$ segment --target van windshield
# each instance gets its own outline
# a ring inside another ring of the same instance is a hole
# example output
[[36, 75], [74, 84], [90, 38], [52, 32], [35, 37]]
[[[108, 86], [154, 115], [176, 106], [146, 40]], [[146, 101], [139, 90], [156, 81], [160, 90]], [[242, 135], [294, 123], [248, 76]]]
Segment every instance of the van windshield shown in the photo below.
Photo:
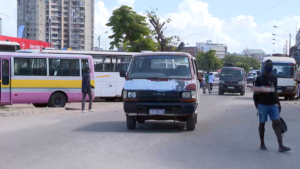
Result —
[[243, 70], [239, 69], [223, 69], [221, 73], [221, 77], [242, 77], [243, 75]]
[[[293, 78], [294, 74], [295, 65], [294, 64], [282, 63], [273, 63], [273, 69], [271, 73], [274, 76], [281, 78]], [[264, 69], [262, 69], [263, 71], [264, 73]]]
[[132, 62], [130, 70], [128, 73], [128, 78], [133, 79], [147, 79], [152, 78], [161, 79], [159, 78], [176, 79], [181, 78], [186, 79], [190, 79], [191, 77], [191, 71], [188, 57], [184, 56], [157, 55], [153, 56], [149, 55], [150, 56], [139, 56], [134, 58]]

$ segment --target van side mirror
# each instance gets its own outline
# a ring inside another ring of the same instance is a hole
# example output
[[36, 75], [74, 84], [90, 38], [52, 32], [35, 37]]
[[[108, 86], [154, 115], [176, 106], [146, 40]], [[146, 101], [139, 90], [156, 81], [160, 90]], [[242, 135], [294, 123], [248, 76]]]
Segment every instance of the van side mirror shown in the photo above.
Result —
[[125, 79], [126, 75], [126, 71], [124, 70], [120, 70], [119, 75], [121, 76], [119, 77], [124, 77]]

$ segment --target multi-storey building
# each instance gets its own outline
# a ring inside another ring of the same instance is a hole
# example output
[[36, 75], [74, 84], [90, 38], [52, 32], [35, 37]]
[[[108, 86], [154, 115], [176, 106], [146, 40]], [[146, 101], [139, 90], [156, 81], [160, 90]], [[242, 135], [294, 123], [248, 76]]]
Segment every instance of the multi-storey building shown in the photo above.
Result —
[[18, 27], [24, 24], [25, 28], [23, 37], [28, 39], [44, 41], [48, 42], [52, 42], [54, 48], [59, 49], [68, 48], [72, 48], [72, 50], [93, 50], [94, 36], [94, 0], [18, 0], [17, 4], [18, 8]]
[[206, 41], [208, 42], [204, 42], [196, 43], [197, 50], [198, 49], [200, 51], [206, 52], [210, 50], [214, 50], [216, 51], [216, 55], [221, 59], [224, 58], [227, 53], [227, 46], [226, 44], [216, 43], [211, 43], [211, 41]]

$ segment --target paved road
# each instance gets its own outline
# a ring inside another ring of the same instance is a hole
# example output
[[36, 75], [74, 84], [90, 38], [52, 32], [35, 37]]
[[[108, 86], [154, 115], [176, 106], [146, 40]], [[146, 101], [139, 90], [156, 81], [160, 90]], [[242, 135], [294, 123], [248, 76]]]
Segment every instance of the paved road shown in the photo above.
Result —
[[285, 144], [293, 149], [290, 153], [283, 154], [279, 153], [275, 136], [270, 123], [267, 124], [266, 135], [266, 143], [269, 151], [259, 151], [259, 140], [257, 128], [258, 122], [250, 91], [246, 92], [246, 96], [232, 95], [218, 96], [215, 89], [211, 95], [201, 95], [201, 104], [198, 124], [195, 131], [189, 132], [184, 130], [184, 124], [168, 122], [148, 122], [137, 126], [136, 131], [127, 131], [122, 110], [122, 104], [117, 102], [110, 103], [113, 110], [104, 110], [99, 112], [83, 114], [78, 113], [50, 114], [31, 116], [0, 118], [0, 169], [81, 169], [85, 168], [90, 169], [151, 169], [155, 168], [166, 169], [181, 169], [185, 168], [198, 169], [220, 168], [225, 169], [251, 169], [255, 168], [274, 169], [280, 169], [284, 168], [295, 169], [300, 168], [300, 152], [299, 148], [300, 136], [299, 132], [300, 106], [297, 102], [283, 102], [283, 111], [282, 116], [288, 124], [289, 130], [284, 137]]

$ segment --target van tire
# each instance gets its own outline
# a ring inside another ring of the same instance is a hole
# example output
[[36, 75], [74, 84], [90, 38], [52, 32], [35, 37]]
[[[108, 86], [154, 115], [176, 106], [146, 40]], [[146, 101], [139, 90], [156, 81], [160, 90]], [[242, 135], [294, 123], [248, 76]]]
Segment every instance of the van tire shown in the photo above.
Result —
[[195, 129], [195, 117], [193, 114], [191, 117], [190, 115], [187, 119], [186, 123], [186, 127], [188, 131], [194, 131]]
[[66, 98], [64, 94], [59, 92], [55, 92], [57, 93], [53, 93], [50, 98], [49, 101], [48, 106], [51, 107], [65, 107], [66, 103]]
[[239, 94], [242, 96], [246, 95], [245, 94], [245, 90], [244, 90]]
[[134, 117], [128, 116], [126, 118], [127, 128], [131, 130], [135, 129], [136, 127], [136, 121]]

